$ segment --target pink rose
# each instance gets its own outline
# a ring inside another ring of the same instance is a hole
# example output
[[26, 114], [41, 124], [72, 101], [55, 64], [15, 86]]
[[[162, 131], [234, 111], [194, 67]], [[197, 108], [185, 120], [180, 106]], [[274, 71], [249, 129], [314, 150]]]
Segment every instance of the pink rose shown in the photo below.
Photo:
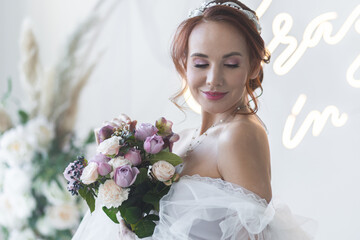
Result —
[[129, 150], [124, 156], [124, 158], [130, 161], [133, 166], [137, 166], [141, 164], [141, 159], [140, 150], [132, 148], [132, 149]]
[[89, 161], [92, 162], [96, 162], [98, 165], [98, 172], [101, 176], [105, 176], [111, 172], [112, 170], [112, 166], [108, 163], [110, 159], [106, 156], [100, 153], [101, 154], [98, 154], [93, 158]]
[[136, 179], [137, 175], [141, 172], [136, 167], [132, 167], [128, 165], [125, 165], [120, 167], [115, 170], [114, 179], [115, 183], [119, 186], [124, 188], [128, 187], [134, 183]]
[[155, 135], [154, 135], [150, 137], [147, 137], [144, 143], [144, 147], [145, 151], [151, 154], [155, 154], [159, 152], [163, 149], [164, 142], [161, 136]]
[[146, 138], [151, 136], [157, 133], [158, 131], [158, 129], [156, 127], [149, 123], [142, 123], [137, 126], [135, 132], [135, 138], [139, 140], [144, 141]]

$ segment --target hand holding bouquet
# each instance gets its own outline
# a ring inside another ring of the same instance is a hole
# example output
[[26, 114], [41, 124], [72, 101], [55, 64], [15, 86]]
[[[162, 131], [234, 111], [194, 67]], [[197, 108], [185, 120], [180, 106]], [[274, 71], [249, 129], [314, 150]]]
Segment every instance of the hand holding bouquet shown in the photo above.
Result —
[[178, 180], [179, 176], [175, 171], [175, 166], [182, 162], [180, 157], [172, 153], [172, 145], [179, 139], [179, 135], [172, 132], [172, 122], [162, 118], [156, 121], [155, 125], [144, 123], [138, 124], [125, 115], [121, 115], [121, 117], [110, 122], [105, 122], [104, 126], [95, 131], [97, 145], [97, 154], [88, 161], [85, 157], [80, 157], [68, 165], [64, 172], [64, 176], [68, 181], [68, 190], [74, 195], [79, 195], [86, 200], [91, 212], [95, 211], [95, 199], [99, 200], [103, 206], [103, 210], [111, 220], [118, 224], [117, 214], [119, 213], [124, 220], [126, 225], [140, 238], [151, 236], [155, 227], [155, 221], [160, 220], [154, 212], [159, 211], [159, 201], [169, 191], [171, 183]]

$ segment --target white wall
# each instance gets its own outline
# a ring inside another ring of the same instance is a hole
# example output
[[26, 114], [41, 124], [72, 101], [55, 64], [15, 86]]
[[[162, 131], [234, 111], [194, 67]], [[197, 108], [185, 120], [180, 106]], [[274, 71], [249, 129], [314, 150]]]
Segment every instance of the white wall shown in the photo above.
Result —
[[[273, 188], [274, 194], [289, 204], [294, 212], [316, 219], [319, 224], [317, 240], [360, 239], [360, 234], [357, 230], [360, 211], [360, 173], [358, 175], [360, 147], [360, 95], [359, 80], [349, 84], [347, 77], [348, 68], [360, 54], [360, 10], [349, 22], [349, 28], [344, 30], [344, 37], [335, 44], [328, 44], [322, 37], [318, 43], [307, 49], [288, 73], [281, 75], [277, 74], [274, 65], [286, 48], [287, 44], [280, 44], [272, 53], [272, 63], [265, 68], [264, 93], [260, 100], [261, 105], [259, 115], [268, 127], [272, 159]], [[179, 81], [171, 62], [169, 54], [169, 43], [176, 26], [187, 14], [188, 10], [203, 1], [177, 0], [122, 0], [114, 12], [101, 35], [98, 50], [106, 48], [106, 52], [81, 97], [77, 129], [79, 135], [84, 136], [90, 128], [100, 125], [102, 121], [114, 117], [123, 112], [138, 120], [152, 122], [161, 115], [175, 121], [175, 131], [198, 124], [199, 115], [188, 111], [186, 122], [182, 113], [168, 101], [169, 96], [179, 88]], [[22, 19], [27, 15], [33, 18], [36, 34], [41, 45], [40, 50], [43, 63], [50, 66], [56, 61], [59, 49], [74, 26], [89, 12], [96, 1], [80, 0], [52, 0], [14, 1], [0, 1], [0, 93], [4, 92], [5, 80], [8, 76], [12, 76], [15, 82], [15, 95], [20, 97], [21, 93], [17, 68], [19, 59], [18, 48], [19, 31]], [[264, 39], [268, 44], [274, 39], [273, 24], [276, 17], [282, 13], [287, 13], [293, 19], [293, 24], [287, 36], [293, 36], [292, 41], [297, 40], [296, 48], [300, 45], [306, 28], [316, 17], [334, 17], [325, 24], [324, 19], [320, 21], [325, 30], [329, 28], [332, 37], [338, 32], [359, 3], [355, 0], [338, 1], [310, 0], [298, 1], [274, 0], [261, 18]], [[322, 113], [328, 106], [333, 106], [342, 114], [346, 113], [349, 119], [338, 127], [334, 126], [330, 118], [324, 118], [324, 125], [318, 136], [313, 136], [312, 127], [306, 131], [304, 136], [295, 148], [289, 149], [282, 139], [285, 126], [297, 99], [302, 94], [307, 96], [306, 103], [297, 116], [291, 136], [293, 138], [311, 111], [316, 110]], [[261, 4], [260, 0], [253, 1], [247, 0], [248, 5], [255, 9]], [[355, 79], [360, 79], [360, 70], [354, 73]], [[334, 16], [324, 13], [337, 13]]]

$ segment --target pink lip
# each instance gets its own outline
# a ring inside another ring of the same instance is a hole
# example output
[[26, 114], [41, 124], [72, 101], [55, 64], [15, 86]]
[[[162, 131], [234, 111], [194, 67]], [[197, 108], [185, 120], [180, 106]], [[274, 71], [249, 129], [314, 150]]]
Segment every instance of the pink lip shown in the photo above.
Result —
[[203, 92], [207, 99], [208, 98], [210, 100], [218, 100], [224, 97], [227, 93], [228, 92], [218, 92], [206, 91], [208, 92], [203, 91]]

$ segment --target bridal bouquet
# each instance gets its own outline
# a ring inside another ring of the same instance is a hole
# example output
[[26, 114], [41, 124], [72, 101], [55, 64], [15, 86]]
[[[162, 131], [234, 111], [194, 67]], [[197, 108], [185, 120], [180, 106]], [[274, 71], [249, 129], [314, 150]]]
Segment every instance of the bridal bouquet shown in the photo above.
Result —
[[132, 121], [125, 115], [121, 115], [121, 118], [105, 123], [103, 127], [95, 131], [96, 140], [98, 144], [97, 149], [97, 154], [89, 160], [81, 156], [75, 161], [70, 163], [63, 173], [68, 182], [68, 190], [74, 195], [79, 195], [86, 200], [91, 212], [95, 211], [95, 198], [101, 202], [103, 210], [112, 221], [119, 223], [117, 216], [119, 213], [129, 228], [140, 238], [151, 236], [159, 217], [153, 212], [159, 211], [159, 201], [169, 190], [172, 182], [177, 181], [179, 176], [175, 171], [175, 166], [182, 162], [181, 158], [172, 152], [172, 145], [179, 139], [179, 135], [172, 131], [172, 122], [162, 118], [156, 121], [155, 125], [148, 123], [137, 124], [137, 121]]

